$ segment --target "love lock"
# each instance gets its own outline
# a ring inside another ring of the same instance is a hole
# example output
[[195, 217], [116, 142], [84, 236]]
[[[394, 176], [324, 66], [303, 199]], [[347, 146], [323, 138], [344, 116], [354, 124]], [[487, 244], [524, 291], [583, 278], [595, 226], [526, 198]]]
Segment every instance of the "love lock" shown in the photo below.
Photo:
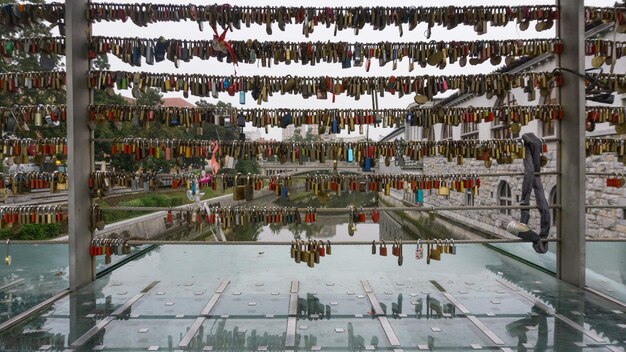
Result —
[[6, 248], [5, 264], [10, 267], [12, 260], [10, 253], [10, 241], [11, 240], [7, 239], [6, 245], [7, 249]]
[[55, 128], [59, 126], [60, 122], [58, 118], [59, 114], [59, 111], [57, 107], [52, 107], [48, 104], [45, 108], [46, 113], [45, 120], [48, 126], [51, 127]]

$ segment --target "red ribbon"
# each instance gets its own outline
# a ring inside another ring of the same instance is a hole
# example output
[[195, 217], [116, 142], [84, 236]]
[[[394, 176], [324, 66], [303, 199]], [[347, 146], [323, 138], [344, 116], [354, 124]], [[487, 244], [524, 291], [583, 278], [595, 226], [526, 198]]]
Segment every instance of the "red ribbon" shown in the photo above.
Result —
[[[231, 45], [230, 45], [229, 41], [225, 40], [225, 37], [228, 30], [228, 28], [224, 29], [223, 34], [219, 35], [215, 26], [212, 26], [214, 33], [213, 39], [215, 40], [219, 43], [224, 43], [225, 46], [231, 56], [233, 60], [233, 65], [238, 66], [238, 62]], [[235, 69], [235, 73], [236, 75], [236, 71]]]

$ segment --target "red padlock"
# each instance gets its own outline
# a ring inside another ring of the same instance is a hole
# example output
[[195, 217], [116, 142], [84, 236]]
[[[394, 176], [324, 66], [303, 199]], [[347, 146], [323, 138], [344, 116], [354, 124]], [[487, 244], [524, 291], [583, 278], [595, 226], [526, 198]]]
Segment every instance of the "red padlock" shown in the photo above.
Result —
[[325, 250], [324, 242], [321, 240], [319, 240], [318, 250], [319, 254], [320, 257], [324, 257], [326, 253], [326, 248]]
[[380, 245], [379, 248], [379, 252], [380, 256], [387, 256], [387, 249], [386, 244], [384, 240], [382, 240]]
[[374, 223], [378, 223], [380, 218], [380, 214], [376, 207], [374, 209], [371, 215], [372, 220]]
[[168, 224], [172, 224], [173, 222], [173, 216], [171, 208], [168, 210], [167, 217], [167, 222]]
[[358, 214], [358, 222], [365, 222], [366, 220], [366, 215], [363, 209], [364, 208], [360, 208], [360, 212]]
[[398, 241], [396, 240], [395, 240], [393, 245], [392, 246], [392, 255], [398, 257], [400, 253]]

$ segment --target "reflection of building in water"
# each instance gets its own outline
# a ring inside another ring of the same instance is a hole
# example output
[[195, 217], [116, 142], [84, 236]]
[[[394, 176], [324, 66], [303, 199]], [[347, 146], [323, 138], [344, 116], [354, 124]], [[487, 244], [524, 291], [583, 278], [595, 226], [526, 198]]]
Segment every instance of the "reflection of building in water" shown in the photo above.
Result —
[[379, 239], [386, 241], [391, 242], [397, 239], [400, 240], [415, 240], [419, 234], [412, 232], [410, 228], [406, 228], [389, 214], [386, 212], [380, 212], [379, 227]]

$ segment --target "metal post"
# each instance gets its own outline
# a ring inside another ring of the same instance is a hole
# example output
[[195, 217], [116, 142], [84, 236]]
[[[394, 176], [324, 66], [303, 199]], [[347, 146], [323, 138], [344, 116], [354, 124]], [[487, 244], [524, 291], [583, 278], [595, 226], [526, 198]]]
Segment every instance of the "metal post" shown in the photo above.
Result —
[[[585, 233], [586, 229], [585, 192], [585, 128], [584, 124], [585, 102], [584, 82], [581, 78], [567, 71], [562, 71], [564, 82], [560, 92], [561, 105], [564, 111], [565, 118], [560, 127], [560, 139], [558, 168], [560, 172], [559, 185], [560, 202], [563, 206], [559, 218], [559, 235], [561, 239], [557, 256], [557, 274], [560, 279], [582, 288], [585, 284]], [[584, 2], [579, 0], [559, 0], [560, 13], [559, 30], [564, 46], [560, 59], [560, 67], [584, 74], [585, 68], [584, 45]]]
[[92, 166], [90, 161], [93, 150], [84, 150], [91, 145], [87, 120], [88, 116], [89, 92], [87, 84], [88, 80], [89, 61], [87, 56], [89, 23], [86, 17], [88, 6], [88, 0], [76, 0], [66, 2], [65, 13], [66, 36], [67, 118], [68, 162], [68, 176], [70, 184], [68, 195], [69, 231], [69, 245], [70, 289], [74, 291], [95, 279], [95, 267], [94, 262], [88, 251], [92, 236], [89, 227], [91, 201], [87, 185]]

